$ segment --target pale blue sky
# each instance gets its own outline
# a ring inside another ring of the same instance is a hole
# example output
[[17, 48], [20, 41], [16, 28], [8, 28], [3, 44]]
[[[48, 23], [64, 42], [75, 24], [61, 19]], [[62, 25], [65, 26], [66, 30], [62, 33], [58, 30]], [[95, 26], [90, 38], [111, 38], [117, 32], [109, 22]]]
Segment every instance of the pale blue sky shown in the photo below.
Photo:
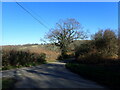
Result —
[[[118, 3], [116, 2], [93, 2], [75, 2], [77, 3], [69, 2], [62, 2], [56, 3], [52, 2], [46, 3], [48, 2], [42, 3], [44, 2], [18, 2], [29, 11], [37, 18], [47, 26], [47, 27], [52, 28], [59, 19], [74, 18], [80, 22], [84, 28], [84, 30], [90, 30], [88, 31], [92, 34], [98, 31], [99, 27], [101, 29], [111, 28], [112, 29], [117, 29], [118, 27]], [[3, 45], [13, 45], [31, 43], [41, 43], [40, 38], [43, 38], [44, 36], [49, 30], [45, 28], [45, 27], [41, 25], [26, 12], [19, 6], [14, 2], [10, 2], [6, 3], [3, 3], [2, 6], [2, 11], [3, 18], [2, 16], [3, 22], [3, 29], [2, 33], [3, 37]]]

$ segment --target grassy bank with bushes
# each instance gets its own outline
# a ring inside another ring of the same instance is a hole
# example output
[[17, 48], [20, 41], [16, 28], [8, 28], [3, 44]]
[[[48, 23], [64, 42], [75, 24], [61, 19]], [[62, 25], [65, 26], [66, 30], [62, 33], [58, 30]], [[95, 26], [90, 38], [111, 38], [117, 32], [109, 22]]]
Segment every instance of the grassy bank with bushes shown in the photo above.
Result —
[[72, 63], [67, 63], [66, 66], [68, 69], [84, 77], [97, 82], [101, 84], [102, 85], [108, 86], [110, 88], [120, 88], [120, 60], [118, 60], [118, 55], [119, 57], [118, 50], [119, 46], [118, 45], [118, 39], [117, 35], [114, 30], [108, 29], [104, 29], [106, 30], [100, 30], [93, 35], [91, 36], [91, 40], [83, 42], [84, 43], [78, 43], [75, 48], [75, 54], [76, 62]]
[[[120, 62], [118, 61], [111, 61], [115, 63], [111, 65], [109, 64], [110, 65], [102, 64], [104, 65], [100, 64], [88, 64], [77, 62], [72, 63], [68, 63], [66, 64], [66, 68], [75, 73], [76, 73], [85, 78], [96, 82], [100, 84], [109, 88], [120, 88], [120, 63], [118, 66], [118, 63], [116, 62]], [[117, 65], [115, 64], [116, 63], [117, 63]]]
[[46, 57], [46, 54], [42, 53], [38, 54], [39, 53], [32, 53], [28, 51], [24, 51], [12, 50], [3, 50], [2, 53], [2, 70], [6, 70], [14, 68], [26, 67], [33, 66], [41, 64], [46, 63], [46, 59], [45, 61]]

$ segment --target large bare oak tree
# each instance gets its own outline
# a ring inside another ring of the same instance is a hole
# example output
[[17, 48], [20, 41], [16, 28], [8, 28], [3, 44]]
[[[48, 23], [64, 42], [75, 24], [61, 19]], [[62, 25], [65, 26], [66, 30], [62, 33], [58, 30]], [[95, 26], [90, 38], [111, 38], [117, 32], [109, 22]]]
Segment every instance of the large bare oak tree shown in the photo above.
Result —
[[68, 45], [74, 41], [75, 40], [80, 39], [84, 39], [86, 36], [83, 31], [82, 28], [81, 24], [76, 20], [72, 18], [71, 19], [59, 20], [58, 24], [57, 22], [54, 28], [50, 29], [49, 33], [47, 34], [47, 38], [55, 43], [59, 46], [60, 46], [61, 51], [61, 55], [63, 56], [66, 55], [67, 49], [68, 49]]

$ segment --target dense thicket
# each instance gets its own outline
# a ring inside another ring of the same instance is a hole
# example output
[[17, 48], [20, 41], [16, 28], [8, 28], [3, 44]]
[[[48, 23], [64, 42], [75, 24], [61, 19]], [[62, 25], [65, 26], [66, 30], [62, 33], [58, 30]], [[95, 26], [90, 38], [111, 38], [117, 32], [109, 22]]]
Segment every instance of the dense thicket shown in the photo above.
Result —
[[80, 59], [81, 61], [84, 60], [84, 62], [95, 62], [93, 63], [101, 61], [104, 59], [116, 59], [118, 56], [118, 40], [117, 36], [114, 31], [110, 29], [105, 29], [107, 30], [100, 30], [96, 33], [93, 36], [92, 34], [92, 39], [81, 44], [77, 46], [75, 50], [75, 54], [79, 61]]
[[3, 50], [2, 53], [2, 68], [5, 69], [9, 68], [10, 67], [14, 67], [29, 66], [34, 65], [38, 63], [40, 64], [45, 63], [45, 61], [46, 55], [43, 53], [39, 54], [35, 53], [31, 53], [28, 51], [24, 51], [10, 50]]

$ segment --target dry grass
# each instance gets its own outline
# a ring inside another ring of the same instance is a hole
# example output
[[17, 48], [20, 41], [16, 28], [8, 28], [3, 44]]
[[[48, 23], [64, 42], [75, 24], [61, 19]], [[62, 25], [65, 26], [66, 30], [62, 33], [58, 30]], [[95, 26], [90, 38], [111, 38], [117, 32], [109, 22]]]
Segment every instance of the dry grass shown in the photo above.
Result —
[[48, 50], [44, 48], [33, 47], [35, 48], [31, 48], [27, 49], [31, 52], [38, 53], [45, 53], [46, 55], [46, 59], [47, 61], [51, 61], [52, 59], [52, 61], [57, 59], [60, 54], [60, 52], [59, 52]]

